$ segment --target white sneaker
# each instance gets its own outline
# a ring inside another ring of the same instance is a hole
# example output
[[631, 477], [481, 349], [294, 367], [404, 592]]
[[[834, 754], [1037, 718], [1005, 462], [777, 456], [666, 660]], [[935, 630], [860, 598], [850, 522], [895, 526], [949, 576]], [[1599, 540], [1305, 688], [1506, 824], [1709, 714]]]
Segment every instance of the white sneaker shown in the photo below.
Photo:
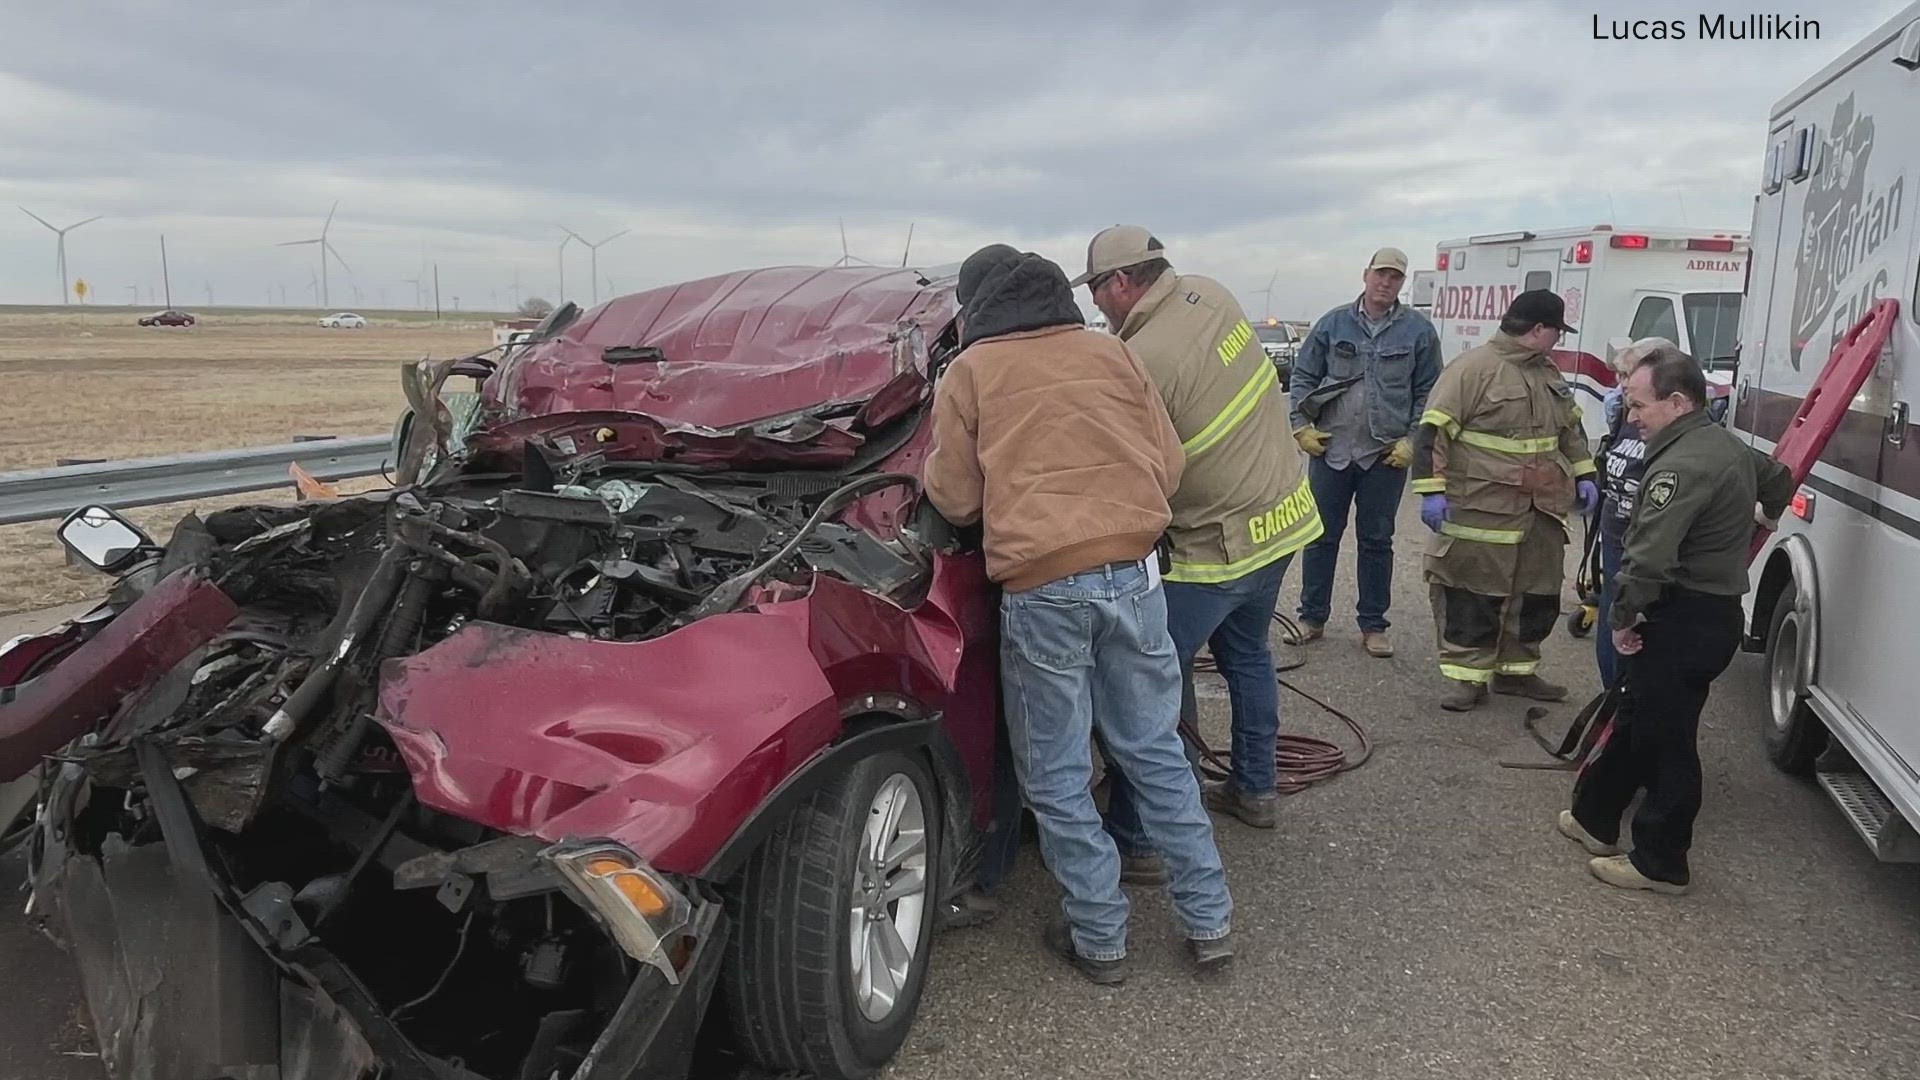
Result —
[[1627, 855], [1591, 859], [1589, 864], [1590, 872], [1603, 883], [1620, 889], [1650, 891], [1658, 894], [1675, 896], [1684, 895], [1690, 891], [1690, 884], [1679, 884], [1648, 878], [1635, 868]]
[[1604, 857], [1618, 856], [1623, 854], [1623, 849], [1617, 845], [1600, 842], [1582, 827], [1570, 810], [1562, 810], [1557, 817], [1557, 831], [1562, 835], [1582, 845], [1590, 855]]

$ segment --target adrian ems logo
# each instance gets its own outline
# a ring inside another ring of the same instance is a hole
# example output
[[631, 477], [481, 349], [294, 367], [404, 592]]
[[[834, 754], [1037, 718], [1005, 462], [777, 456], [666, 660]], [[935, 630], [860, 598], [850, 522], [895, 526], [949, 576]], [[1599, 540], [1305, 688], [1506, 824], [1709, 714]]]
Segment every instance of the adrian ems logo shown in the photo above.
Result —
[[[1823, 349], [1832, 336], [1821, 332], [1834, 311], [1841, 290], [1855, 270], [1866, 266], [1886, 240], [1898, 230], [1904, 192], [1904, 175], [1897, 176], [1884, 192], [1867, 189], [1866, 178], [1876, 132], [1873, 117], [1856, 113], [1852, 94], [1837, 105], [1824, 147], [1824, 157], [1810, 180], [1804, 208], [1801, 245], [1795, 257], [1796, 281], [1792, 319], [1791, 364], [1798, 371], [1804, 348], [1817, 342]], [[1838, 315], [1850, 325], [1853, 315], [1874, 299], [1880, 283], [1869, 281], [1859, 297], [1850, 297]], [[1840, 325], [1832, 334], [1844, 333], [1847, 325]]]
[[1566, 290], [1562, 297], [1565, 308], [1564, 320], [1577, 326], [1581, 318], [1584, 299], [1583, 290], [1576, 286]]

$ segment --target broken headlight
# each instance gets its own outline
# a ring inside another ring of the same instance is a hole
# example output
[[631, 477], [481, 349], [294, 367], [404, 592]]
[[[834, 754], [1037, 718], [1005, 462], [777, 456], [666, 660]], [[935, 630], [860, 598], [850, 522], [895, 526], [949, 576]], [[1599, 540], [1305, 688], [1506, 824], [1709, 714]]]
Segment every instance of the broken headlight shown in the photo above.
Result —
[[689, 924], [693, 906], [683, 893], [624, 846], [613, 842], [586, 846], [564, 845], [544, 852], [587, 909], [596, 915], [622, 949], [635, 960], [658, 968], [672, 984], [680, 982], [670, 946]]

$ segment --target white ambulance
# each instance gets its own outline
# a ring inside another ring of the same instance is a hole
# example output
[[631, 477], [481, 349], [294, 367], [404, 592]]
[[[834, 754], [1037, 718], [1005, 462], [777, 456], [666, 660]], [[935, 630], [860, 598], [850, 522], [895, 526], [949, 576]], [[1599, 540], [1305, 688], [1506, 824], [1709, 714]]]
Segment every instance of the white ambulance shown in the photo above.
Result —
[[1774, 762], [1789, 771], [1814, 773], [1876, 853], [1888, 860], [1920, 861], [1920, 534], [1920, 433], [1909, 408], [1920, 388], [1920, 49], [1920, 5], [1915, 3], [1779, 102], [1772, 110], [1753, 230], [1753, 263], [1731, 419], [1732, 429], [1770, 452], [1828, 361], [1833, 346], [1877, 300], [1899, 302], [1893, 333], [1769, 546], [1752, 565], [1750, 647], [1766, 649], [1769, 710], [1763, 729]]
[[1492, 338], [1507, 304], [1520, 292], [1548, 288], [1564, 298], [1568, 321], [1579, 333], [1566, 335], [1553, 357], [1583, 398], [1583, 416], [1589, 435], [1597, 439], [1604, 431], [1604, 418], [1596, 403], [1617, 382], [1608, 361], [1619, 348], [1640, 337], [1666, 336], [1702, 363], [1723, 387], [1733, 367], [1749, 245], [1744, 232], [1598, 225], [1589, 228], [1495, 233], [1440, 243], [1437, 248], [1431, 312], [1447, 360]]

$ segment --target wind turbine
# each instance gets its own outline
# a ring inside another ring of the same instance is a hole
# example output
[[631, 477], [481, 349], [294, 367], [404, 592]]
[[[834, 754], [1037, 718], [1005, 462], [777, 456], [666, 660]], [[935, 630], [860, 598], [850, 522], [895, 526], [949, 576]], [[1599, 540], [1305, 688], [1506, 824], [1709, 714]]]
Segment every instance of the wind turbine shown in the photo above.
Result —
[[70, 303], [68, 284], [68, 271], [65, 247], [66, 234], [91, 222], [99, 220], [101, 216], [96, 216], [60, 229], [20, 206], [21, 211], [55, 233], [57, 237], [56, 259], [63, 305]]
[[1254, 295], [1263, 295], [1266, 299], [1263, 312], [1263, 318], [1271, 318], [1271, 296], [1278, 273], [1277, 268], [1271, 276], [1267, 286], [1263, 289], [1254, 291]]
[[590, 243], [569, 229], [565, 229], [573, 239], [577, 240], [589, 249], [591, 253], [591, 270], [593, 285], [593, 303], [597, 304], [600, 281], [597, 269], [597, 249], [632, 231], [629, 227], [611, 235], [596, 243]]
[[319, 236], [315, 238], [281, 243], [276, 246], [300, 246], [310, 244], [318, 245], [320, 254], [320, 270], [317, 296], [320, 307], [326, 307], [330, 304], [327, 286], [327, 257], [330, 253], [340, 265], [350, 273], [350, 268], [328, 240], [328, 233], [333, 216], [337, 210], [338, 202], [336, 201], [326, 218]]
[[851, 255], [848, 245], [846, 232], [843, 217], [838, 222], [843, 254], [833, 265], [838, 268], [856, 264], [869, 266], [873, 264], [864, 259]]
[[566, 303], [564, 250], [567, 245], [575, 241], [577, 237], [569, 230], [562, 226], [555, 226], [566, 233], [566, 237], [560, 242], [558, 249], [558, 263], [559, 277], [558, 294], [556, 298], [557, 303], [562, 304]]

